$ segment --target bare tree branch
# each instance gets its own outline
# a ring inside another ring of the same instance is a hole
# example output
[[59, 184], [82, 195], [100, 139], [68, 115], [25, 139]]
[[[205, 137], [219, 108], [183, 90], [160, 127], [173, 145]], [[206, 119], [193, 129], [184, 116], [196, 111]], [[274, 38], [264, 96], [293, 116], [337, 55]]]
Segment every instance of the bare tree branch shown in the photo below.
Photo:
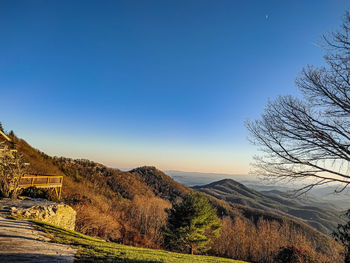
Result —
[[339, 183], [344, 185], [335, 192], [340, 192], [347, 188], [350, 183], [350, 58], [350, 13], [346, 13], [340, 30], [323, 36], [325, 52], [325, 66], [320, 68], [309, 66], [303, 69], [296, 81], [297, 86], [301, 91], [304, 98], [300, 99], [292, 96], [281, 96], [268, 103], [260, 119], [246, 122], [246, 126], [250, 134], [250, 141], [259, 147], [263, 154], [255, 159], [254, 167], [255, 173], [280, 180], [293, 180], [314, 179], [311, 183], [299, 189], [297, 193], [303, 194], [318, 186], [330, 183]]

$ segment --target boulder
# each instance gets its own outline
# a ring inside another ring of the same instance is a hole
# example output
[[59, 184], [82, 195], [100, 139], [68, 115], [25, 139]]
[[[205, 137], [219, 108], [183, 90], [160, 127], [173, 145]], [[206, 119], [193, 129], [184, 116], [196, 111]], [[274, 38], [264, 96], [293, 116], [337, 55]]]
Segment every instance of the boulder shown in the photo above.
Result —
[[54, 202], [46, 203], [39, 203], [30, 207], [22, 206], [13, 206], [9, 209], [12, 216], [29, 219], [32, 219], [44, 222], [60, 227], [70, 230], [74, 230], [75, 226], [76, 215], [76, 211], [71, 207], [65, 204], [61, 203], [52, 203]]

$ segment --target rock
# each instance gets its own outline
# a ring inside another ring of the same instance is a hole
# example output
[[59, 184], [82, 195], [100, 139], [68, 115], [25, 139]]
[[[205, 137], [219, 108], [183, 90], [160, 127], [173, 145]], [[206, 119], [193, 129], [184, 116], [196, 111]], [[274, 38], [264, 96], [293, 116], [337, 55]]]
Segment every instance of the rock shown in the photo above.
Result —
[[11, 215], [17, 217], [36, 220], [52, 224], [56, 226], [64, 228], [70, 230], [74, 230], [75, 226], [76, 215], [76, 211], [71, 207], [65, 204], [59, 203], [43, 204], [35, 205], [31, 207], [14, 207], [11, 208]]

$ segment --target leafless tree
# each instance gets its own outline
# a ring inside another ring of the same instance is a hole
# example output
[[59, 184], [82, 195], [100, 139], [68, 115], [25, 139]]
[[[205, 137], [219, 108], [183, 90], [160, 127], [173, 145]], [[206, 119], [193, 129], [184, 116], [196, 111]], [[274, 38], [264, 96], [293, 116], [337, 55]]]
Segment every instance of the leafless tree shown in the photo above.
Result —
[[246, 125], [252, 142], [259, 147], [263, 154], [255, 158], [255, 172], [271, 178], [284, 179], [314, 179], [311, 181], [307, 180], [307, 185], [299, 189], [299, 193], [304, 193], [316, 186], [337, 182], [342, 185], [337, 191], [343, 191], [350, 183], [350, 77], [350, 14], [348, 11], [339, 30], [323, 36], [323, 42], [325, 66], [319, 68], [311, 66], [304, 68], [295, 83], [301, 92], [300, 98], [291, 96], [281, 96], [268, 103], [260, 119], [253, 121], [248, 121]]
[[21, 178], [26, 172], [27, 168], [26, 164], [23, 159], [22, 156], [17, 153], [13, 155], [8, 154], [4, 154], [0, 156], [0, 196], [7, 197], [16, 198], [18, 193], [18, 186]]

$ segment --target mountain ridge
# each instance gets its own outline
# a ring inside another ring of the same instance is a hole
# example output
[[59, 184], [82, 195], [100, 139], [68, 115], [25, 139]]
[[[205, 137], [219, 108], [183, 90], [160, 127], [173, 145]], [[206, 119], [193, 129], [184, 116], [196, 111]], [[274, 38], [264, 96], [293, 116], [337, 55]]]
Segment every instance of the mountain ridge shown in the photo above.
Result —
[[224, 179], [222, 180], [205, 185], [191, 187], [194, 189], [208, 194], [220, 199], [234, 204], [238, 204], [257, 209], [276, 212], [276, 211], [294, 217], [299, 218], [324, 233], [330, 233], [336, 229], [338, 223], [345, 223], [341, 220], [339, 211], [330, 209], [326, 209], [314, 206], [304, 204], [296, 199], [287, 198], [283, 193], [274, 191], [269, 194], [259, 192], [231, 179]]

